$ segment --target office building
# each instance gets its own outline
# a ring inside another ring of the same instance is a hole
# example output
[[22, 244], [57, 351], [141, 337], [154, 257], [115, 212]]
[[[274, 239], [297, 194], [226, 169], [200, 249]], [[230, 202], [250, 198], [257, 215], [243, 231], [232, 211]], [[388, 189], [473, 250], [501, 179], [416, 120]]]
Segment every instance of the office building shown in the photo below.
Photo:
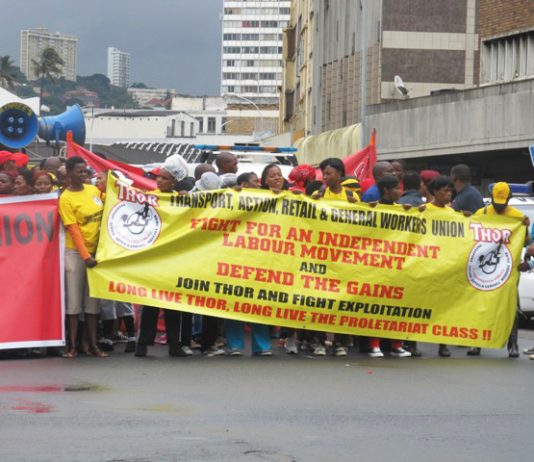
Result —
[[[392, 100], [408, 99], [439, 92], [472, 88], [478, 84], [478, 57], [479, 41], [476, 19], [478, 0], [366, 0], [364, 16], [358, 2], [347, 1], [313, 0], [311, 12], [308, 2], [293, 0], [293, 13], [286, 39], [284, 85], [282, 100], [281, 124], [283, 129], [299, 130], [304, 136], [350, 126], [360, 122], [361, 56], [362, 43], [366, 58], [365, 81], [365, 106]], [[402, 92], [395, 83], [395, 76], [399, 76], [404, 84]]]
[[130, 85], [130, 54], [121, 51], [113, 47], [108, 47], [107, 72], [107, 76], [110, 80], [111, 85], [126, 88]]
[[52, 34], [45, 28], [36, 28], [21, 31], [20, 66], [21, 72], [25, 75], [28, 80], [36, 80], [38, 77], [34, 70], [34, 61], [39, 62], [42, 53], [45, 49], [50, 47], [55, 49], [59, 56], [63, 59], [64, 63], [61, 70], [60, 76], [62, 76], [67, 80], [76, 81], [77, 47], [77, 37], [72, 35], [65, 35], [58, 32]]

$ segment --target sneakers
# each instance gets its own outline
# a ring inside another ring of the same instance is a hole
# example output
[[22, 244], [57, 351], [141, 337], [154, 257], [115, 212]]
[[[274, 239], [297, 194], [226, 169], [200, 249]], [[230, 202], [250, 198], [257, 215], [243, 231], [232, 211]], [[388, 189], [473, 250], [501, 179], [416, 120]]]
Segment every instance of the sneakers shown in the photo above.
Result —
[[298, 354], [298, 348], [296, 342], [296, 340], [292, 337], [288, 337], [285, 342], [285, 343], [284, 347], [287, 354]]
[[204, 350], [204, 354], [209, 357], [224, 355], [225, 353], [226, 352], [222, 349], [214, 345], [205, 351]]
[[481, 350], [481, 348], [477, 347], [471, 347], [473, 348], [469, 348], [467, 352], [465, 353], [469, 356], [480, 356]]
[[450, 351], [446, 345], [441, 345], [439, 346], [438, 355], [441, 357], [450, 357], [451, 355]]
[[135, 351], [136, 337], [129, 337], [124, 351], [126, 352], [124, 353], [130, 353]]
[[335, 353], [334, 353], [336, 357], [342, 357], [347, 356], [348, 352], [348, 350], [346, 347], [342, 347], [340, 346], [335, 348]]
[[411, 357], [411, 353], [401, 347], [402, 348], [392, 349], [390, 353], [392, 357]]
[[379, 349], [381, 348], [373, 348], [369, 351], [368, 355], [372, 358], [383, 358], [384, 356], [383, 352]]
[[534, 360], [534, 354], [530, 355], [529, 354], [529, 359], [532, 360]]
[[190, 356], [193, 355], [193, 351], [192, 350], [189, 346], [184, 345], [181, 347], [182, 353], [183, 351], [186, 356]]
[[236, 348], [233, 348], [229, 350], [228, 355], [231, 356], [241, 356], [241, 354], [242, 354], [240, 350]]
[[325, 356], [326, 354], [326, 349], [324, 346], [320, 345], [317, 345], [313, 351], [313, 354], [316, 356]]
[[112, 336], [110, 340], [115, 344], [118, 343], [126, 343], [129, 341], [127, 336], [124, 335], [120, 332], [116, 333], [118, 334]]
[[257, 353], [255, 354], [258, 356], [272, 356], [272, 351], [270, 350], [264, 350]]
[[523, 354], [527, 355], [531, 356], [529, 355], [534, 355], [534, 347], [530, 347], [532, 348], [527, 348], [523, 350]]

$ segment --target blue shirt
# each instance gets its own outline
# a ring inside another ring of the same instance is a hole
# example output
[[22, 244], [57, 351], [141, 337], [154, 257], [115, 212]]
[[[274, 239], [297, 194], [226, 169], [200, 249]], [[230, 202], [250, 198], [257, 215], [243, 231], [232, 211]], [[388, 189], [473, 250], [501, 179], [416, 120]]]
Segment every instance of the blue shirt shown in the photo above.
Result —
[[471, 185], [469, 185], [459, 191], [453, 201], [452, 206], [456, 211], [468, 211], [474, 213], [485, 205], [482, 196], [478, 190]]
[[380, 196], [378, 188], [376, 184], [377, 183], [375, 183], [364, 192], [361, 198], [362, 202], [373, 202], [378, 201], [380, 200]]

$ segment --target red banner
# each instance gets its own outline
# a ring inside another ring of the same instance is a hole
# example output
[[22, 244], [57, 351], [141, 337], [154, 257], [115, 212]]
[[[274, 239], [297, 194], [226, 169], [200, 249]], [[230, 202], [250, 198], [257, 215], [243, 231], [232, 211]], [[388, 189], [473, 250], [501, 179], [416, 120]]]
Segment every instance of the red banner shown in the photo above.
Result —
[[144, 173], [142, 169], [128, 164], [113, 160], [105, 159], [78, 145], [71, 140], [67, 139], [67, 157], [79, 156], [83, 158], [91, 168], [98, 172], [113, 170], [119, 171], [132, 180], [135, 187], [146, 190], [155, 190], [157, 186], [156, 182], [149, 178], [144, 177]]
[[0, 198], [0, 291], [1, 297], [0, 336], [0, 349], [51, 346], [60, 346], [65, 344], [63, 294], [63, 236], [58, 211], [58, 199], [55, 193], [48, 194]]

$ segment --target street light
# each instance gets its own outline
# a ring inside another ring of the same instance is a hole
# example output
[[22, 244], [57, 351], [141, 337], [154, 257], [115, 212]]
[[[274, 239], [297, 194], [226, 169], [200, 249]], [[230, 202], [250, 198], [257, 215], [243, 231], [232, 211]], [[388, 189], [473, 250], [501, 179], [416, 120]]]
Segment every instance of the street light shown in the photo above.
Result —
[[82, 107], [82, 109], [91, 109], [91, 122], [90, 127], [89, 146], [89, 151], [92, 152], [93, 133], [94, 117], [94, 111], [95, 107], [94, 103], [90, 103], [87, 105]]
[[260, 116], [260, 131], [262, 135], [264, 132], [264, 120], [262, 111], [260, 109], [256, 103], [248, 98], [245, 97], [238, 94], [233, 93], [229, 93], [225, 95], [225, 96], [238, 98], [250, 104], [256, 109]]

